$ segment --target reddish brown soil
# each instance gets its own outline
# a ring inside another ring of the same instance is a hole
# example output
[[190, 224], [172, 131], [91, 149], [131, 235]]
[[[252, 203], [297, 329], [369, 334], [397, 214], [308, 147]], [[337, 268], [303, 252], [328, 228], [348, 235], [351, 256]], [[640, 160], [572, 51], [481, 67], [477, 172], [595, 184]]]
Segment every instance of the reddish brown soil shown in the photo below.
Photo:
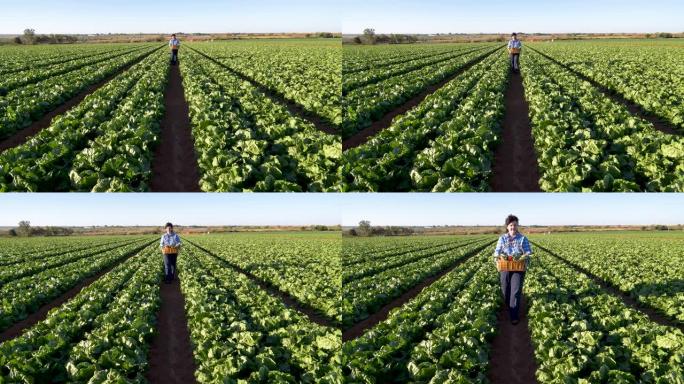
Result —
[[301, 117], [310, 122], [320, 131], [333, 135], [338, 135], [337, 128], [328, 122], [324, 118], [306, 110], [298, 104], [285, 98], [281, 92], [270, 88], [254, 79], [244, 75], [218, 60], [199, 51], [193, 49], [193, 51], [212, 61], [230, 72], [239, 78], [248, 82], [254, 86], [257, 90], [265, 95], [274, 102], [283, 106], [293, 115]]
[[535, 243], [534, 245], [565, 263], [578, 272], [583, 273], [602, 289], [608, 293], [619, 298], [625, 305], [646, 315], [652, 321], [660, 325], [677, 328], [684, 332], [684, 324], [676, 319], [668, 316], [662, 313], [657, 309], [640, 302], [630, 296], [629, 294], [622, 291], [612, 283], [602, 279], [584, 268], [562, 257], [550, 250]]
[[365, 331], [373, 327], [379, 323], [387, 319], [390, 311], [395, 308], [403, 305], [418, 295], [422, 290], [430, 285], [437, 280], [477, 254], [483, 249], [492, 244], [488, 244], [480, 248], [474, 250], [472, 254], [458, 260], [453, 264], [434, 275], [428, 277], [395, 299], [385, 305], [367, 318], [358, 322], [351, 327], [343, 331], [342, 338], [343, 341], [353, 340], [363, 335]]
[[165, 114], [161, 124], [160, 142], [155, 151], [152, 163], [152, 178], [150, 184], [151, 192], [200, 192], [199, 181], [200, 177], [189, 118], [189, 109], [184, 96], [182, 81], [178, 64], [170, 67], [169, 80], [164, 94]]
[[78, 294], [84, 288], [88, 286], [115, 267], [134, 255], [149, 244], [147, 242], [144, 246], [138, 248], [122, 259], [92, 276], [85, 279], [80, 282], [72, 288], [54, 300], [42, 306], [36, 311], [23, 320], [14, 324], [0, 334], [0, 343], [14, 338], [21, 335], [23, 331], [33, 326], [46, 318], [48, 312], [52, 309], [60, 306]]
[[609, 89], [601, 84], [553, 58], [535, 49], [530, 48], [535, 52], [566, 69], [581, 79], [588, 82], [606, 96], [619, 104], [621, 104], [627, 108], [630, 113], [651, 123], [655, 129], [664, 133], [675, 135], [684, 135], [682, 131], [668, 122], [663, 120], [647, 111], [641, 106], [625, 98], [620, 94], [615, 91]]
[[302, 313], [307, 316], [309, 320], [320, 325], [330, 327], [335, 327], [336, 320], [330, 318], [319, 313], [314, 309], [304, 303], [300, 302], [289, 294], [281, 290], [268, 282], [262, 280], [250, 272], [224, 259], [207, 249], [195, 243], [189, 242], [194, 246], [215, 258], [218, 261], [232, 269], [247, 276], [262, 289], [271, 295], [281, 300], [285, 306], [292, 308]]
[[150, 55], [148, 54], [121, 68], [113, 74], [98, 82], [89, 86], [84, 90], [69, 100], [46, 114], [38, 120], [27, 127], [15, 133], [11, 136], [1, 141], [0, 142], [0, 152], [20, 145], [25, 143], [33, 136], [45, 128], [49, 127], [53, 118], [66, 112], [73, 107], [81, 102], [88, 95], [94, 92], [118, 75]]
[[474, 65], [488, 57], [499, 49], [492, 51], [488, 51], [483, 55], [476, 58], [459, 69], [451, 75], [437, 83], [426, 87], [424, 90], [401, 105], [385, 114], [381, 119], [374, 122], [369, 126], [343, 141], [342, 148], [345, 150], [356, 147], [363, 144], [379, 132], [390, 126], [394, 118], [399, 115], [403, 114], [422, 102], [427, 96], [433, 93], [440, 88]]
[[535, 375], [537, 367], [526, 314], [526, 301], [523, 295], [520, 310], [522, 314], [520, 321], [517, 325], [512, 325], [508, 316], [508, 311], [503, 303], [499, 312], [497, 324], [498, 332], [491, 343], [490, 358], [487, 376], [491, 383], [514, 384], [520, 384], [537, 383]]
[[492, 192], [541, 192], [539, 185], [539, 176], [537, 160], [529, 117], [529, 107], [524, 95], [522, 76], [518, 73], [512, 73], [509, 80], [509, 84], [505, 96], [506, 111], [503, 122], [502, 139], [494, 154], [493, 175], [490, 185]]
[[181, 292], [179, 280], [177, 277], [171, 284], [160, 283], [161, 304], [157, 317], [157, 332], [149, 349], [149, 368], [145, 378], [151, 383], [161, 383], [165, 384], [174, 383], [183, 384], [196, 382], [194, 375], [196, 368], [193, 356], [193, 347], [191, 343], [184, 307], [184, 298]]

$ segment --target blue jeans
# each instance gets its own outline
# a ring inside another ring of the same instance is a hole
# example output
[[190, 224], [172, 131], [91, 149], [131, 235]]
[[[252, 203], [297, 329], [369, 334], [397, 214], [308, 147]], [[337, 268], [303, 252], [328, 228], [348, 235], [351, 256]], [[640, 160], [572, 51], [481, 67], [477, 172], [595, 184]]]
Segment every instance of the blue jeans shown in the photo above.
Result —
[[165, 281], [172, 281], [175, 275], [176, 269], [177, 254], [164, 254], [164, 261]]
[[515, 54], [515, 53], [510, 55], [511, 61], [511, 68], [515, 71], [519, 71], [519, 54]]
[[171, 64], [177, 64], [178, 60], [178, 50], [172, 50], [171, 55], [171, 60], [170, 58]]
[[519, 320], [519, 311], [523, 285], [525, 272], [502, 271], [500, 274], [500, 282], [505, 304], [509, 311], [509, 317], [511, 321], [515, 320]]

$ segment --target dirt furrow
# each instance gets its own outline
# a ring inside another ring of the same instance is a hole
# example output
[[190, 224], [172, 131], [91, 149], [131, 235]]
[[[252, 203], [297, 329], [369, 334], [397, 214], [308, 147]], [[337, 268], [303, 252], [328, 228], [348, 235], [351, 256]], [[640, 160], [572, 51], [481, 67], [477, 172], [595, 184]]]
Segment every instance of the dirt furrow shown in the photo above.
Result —
[[161, 283], [160, 289], [161, 303], [157, 318], [157, 332], [150, 346], [149, 355], [149, 368], [146, 374], [146, 379], [151, 383], [175, 384], [196, 383], [194, 373], [196, 369], [184, 305], [184, 298], [180, 289], [179, 277], [169, 284]]
[[492, 192], [541, 192], [539, 185], [539, 174], [537, 160], [529, 117], [529, 107], [525, 98], [522, 77], [519, 73], [511, 73], [505, 96], [505, 114], [503, 122], [502, 139], [494, 153], [493, 174], [490, 185]]
[[169, 72], [169, 78], [164, 95], [165, 113], [161, 123], [160, 141], [156, 147], [151, 167], [152, 171], [152, 178], [150, 184], [151, 192], [200, 192], [199, 182], [200, 178], [189, 116], [189, 109], [184, 94], [179, 65], [171, 65]]
[[537, 367], [528, 323], [526, 298], [522, 295], [520, 311], [522, 315], [518, 324], [514, 326], [510, 321], [507, 308], [503, 302], [497, 317], [497, 333], [491, 343], [490, 355], [487, 377], [492, 384], [525, 384], [537, 382], [535, 374]]

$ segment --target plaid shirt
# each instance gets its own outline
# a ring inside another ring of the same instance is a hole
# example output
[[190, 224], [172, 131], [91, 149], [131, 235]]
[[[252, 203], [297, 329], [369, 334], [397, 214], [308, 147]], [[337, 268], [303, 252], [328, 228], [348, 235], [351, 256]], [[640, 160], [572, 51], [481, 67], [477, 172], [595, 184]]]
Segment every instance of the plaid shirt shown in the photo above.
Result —
[[[513, 256], [514, 255], [520, 255], [528, 253], [531, 254], [532, 250], [530, 244], [528, 240], [525, 236], [518, 232], [515, 236], [511, 237], [507, 233], [501, 236], [498, 241], [496, 248], [494, 252], [494, 258], [496, 261], [496, 257], [501, 254]], [[527, 262], [529, 263], [529, 258]]]
[[506, 48], [516, 48], [520, 49], [522, 48], [522, 44], [520, 40], [515, 40], [511, 39], [508, 43], [508, 47]]
[[181, 246], [181, 241], [179, 236], [174, 232], [170, 234], [166, 233], [162, 235], [160, 242], [160, 247], [168, 246], [173, 247], [177, 247]]

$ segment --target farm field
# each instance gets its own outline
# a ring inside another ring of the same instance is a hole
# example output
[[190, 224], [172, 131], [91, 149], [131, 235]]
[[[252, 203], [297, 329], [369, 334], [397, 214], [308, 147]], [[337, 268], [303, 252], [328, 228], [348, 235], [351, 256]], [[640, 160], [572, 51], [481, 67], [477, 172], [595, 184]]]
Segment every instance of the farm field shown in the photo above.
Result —
[[[348, 302], [356, 302], [354, 286], [346, 275], [343, 285], [343, 320], [351, 313], [351, 322], [343, 324], [342, 365], [346, 383], [380, 383], [391, 377], [395, 383], [514, 382], [637, 383], [670, 383], [684, 380], [684, 321], [681, 316], [684, 294], [681, 277], [684, 271], [677, 262], [681, 257], [684, 235], [680, 232], [594, 232], [529, 236], [535, 253], [525, 278], [522, 322], [516, 326], [510, 325], [504, 314], [497, 271], [491, 259], [496, 236], [432, 236], [397, 238], [343, 239], [342, 263], [356, 273], [363, 273], [362, 265], [382, 266], [367, 274], [379, 284], [397, 284], [400, 294], [387, 290], [380, 295], [388, 295], [384, 305], [355, 317]], [[428, 249], [439, 251], [426, 259], [437, 261], [446, 254], [460, 252], [461, 257], [404, 286], [400, 282], [410, 279], [402, 266], [397, 267], [395, 261], [426, 253]], [[443, 250], [449, 244], [461, 245], [458, 251]]]
[[180, 55], [180, 66], [169, 66], [168, 48], [161, 44], [101, 44], [60, 47], [1, 47], [0, 82], [0, 191], [324, 191], [338, 188], [336, 171], [341, 153], [338, 129], [340, 123], [341, 45], [338, 40], [280, 40], [203, 43], [184, 42]]
[[[339, 233], [294, 233], [274, 233], [183, 236], [184, 246], [178, 259], [179, 278], [172, 284], [161, 284], [163, 269], [157, 236], [108, 236], [72, 238], [53, 242], [51, 238], [34, 238], [26, 240], [0, 239], [3, 251], [0, 262], [4, 263], [0, 283], [3, 299], [0, 314], [0, 382], [52, 383], [57, 382], [168, 382], [170, 374], [184, 382], [214, 383], [226, 381], [328, 383], [341, 383], [340, 352], [341, 341], [333, 301], [339, 301]], [[313, 273], [318, 273], [315, 287], [307, 285]], [[35, 256], [18, 259], [21, 252]], [[169, 372], [168, 363], [176, 368]]]
[[381, 46], [343, 47], [343, 153], [339, 174], [342, 191], [684, 191], [684, 92], [680, 78], [684, 56], [681, 42], [650, 40], [551, 42], [527, 42], [523, 40], [520, 74], [510, 74], [507, 54], [502, 43], [416, 45], [401, 47]]

